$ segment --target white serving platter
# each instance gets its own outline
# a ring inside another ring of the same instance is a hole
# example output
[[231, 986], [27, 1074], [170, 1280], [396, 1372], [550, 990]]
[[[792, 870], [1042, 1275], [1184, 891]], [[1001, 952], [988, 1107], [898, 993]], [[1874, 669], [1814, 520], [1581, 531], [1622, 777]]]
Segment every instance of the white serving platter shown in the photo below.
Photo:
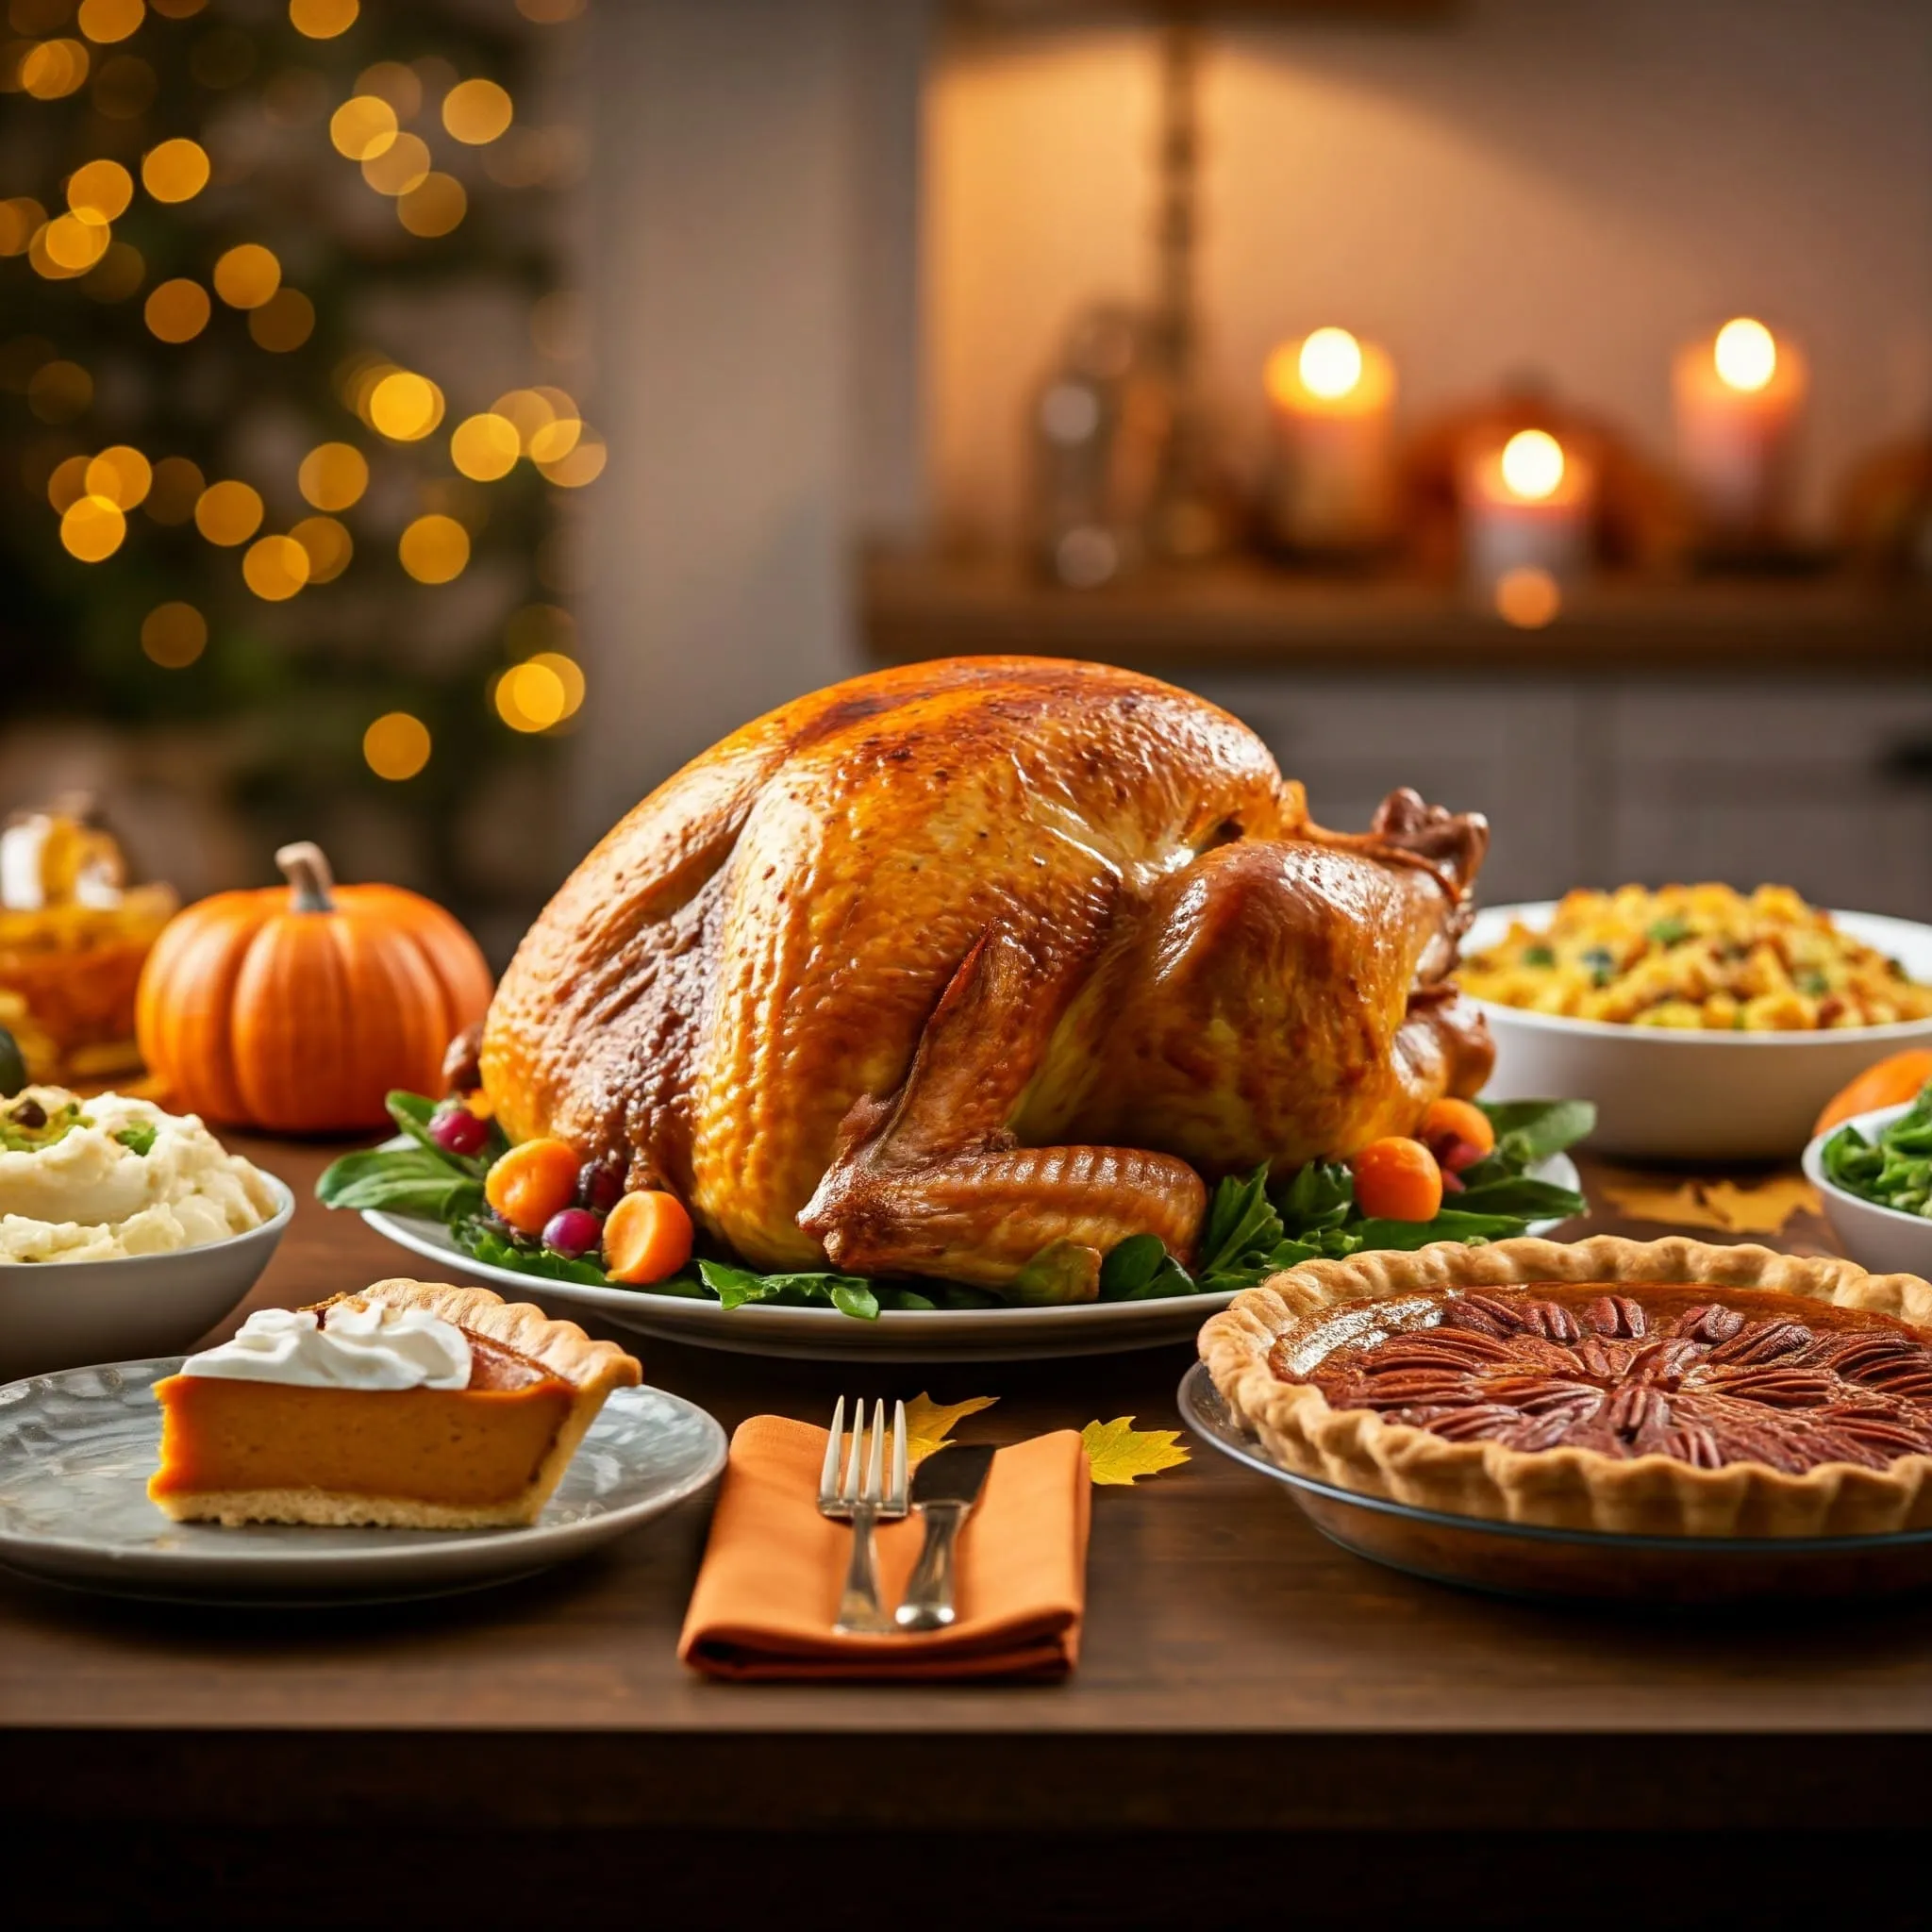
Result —
[[[1755, 1033], [1666, 1029], [1551, 1016], [1478, 1000], [1497, 1046], [1496, 1067], [1482, 1097], [1494, 1101], [1558, 1095], [1591, 1100], [1599, 1111], [1591, 1150], [1636, 1158], [1725, 1160], [1798, 1158], [1825, 1103], [1862, 1069], [1904, 1048], [1932, 1044], [1932, 1020], [1824, 1031]], [[1912, 979], [1932, 982], [1932, 926], [1879, 915], [1833, 911], [1830, 916], [1842, 931], [1899, 960]], [[1503, 941], [1512, 922], [1546, 927], [1557, 902], [1497, 906], [1479, 913], [1462, 945], [1466, 956]]]
[[58, 1372], [0, 1387], [0, 1566], [50, 1582], [110, 1594], [240, 1604], [364, 1601], [448, 1593], [511, 1580], [576, 1557], [637, 1527], [704, 1490], [723, 1469], [727, 1446], [723, 1426], [696, 1405], [650, 1386], [613, 1391], [535, 1525], [444, 1532], [263, 1524], [235, 1528], [173, 1522], [147, 1499], [144, 1485], [157, 1464], [161, 1417], [152, 1388], [181, 1364], [175, 1357]]
[[[831, 1308], [750, 1304], [727, 1311], [717, 1301], [620, 1287], [562, 1282], [481, 1263], [459, 1250], [441, 1224], [369, 1209], [363, 1217], [376, 1231], [448, 1274], [487, 1283], [513, 1299], [535, 1302], [552, 1315], [591, 1314], [611, 1324], [651, 1336], [739, 1353], [785, 1357], [924, 1362], [1016, 1360], [1115, 1353], [1191, 1340], [1208, 1316], [1228, 1305], [1232, 1292], [1135, 1302], [1100, 1302], [1064, 1307], [883, 1311], [874, 1322], [860, 1321]], [[1577, 1171], [1566, 1155], [1557, 1155], [1535, 1169], [1536, 1176], [1571, 1189], [1578, 1185]], [[1533, 1233], [1547, 1233], [1553, 1223], [1534, 1224]]]

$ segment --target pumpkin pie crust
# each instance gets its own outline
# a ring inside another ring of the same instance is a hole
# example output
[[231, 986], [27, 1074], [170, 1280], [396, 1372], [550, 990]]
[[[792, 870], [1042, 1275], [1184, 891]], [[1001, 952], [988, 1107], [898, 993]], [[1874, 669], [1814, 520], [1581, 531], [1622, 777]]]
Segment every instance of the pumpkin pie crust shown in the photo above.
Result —
[[591, 1340], [575, 1324], [552, 1320], [531, 1304], [508, 1304], [490, 1291], [395, 1278], [312, 1306], [325, 1327], [328, 1309], [341, 1307], [421, 1307], [461, 1329], [471, 1347], [471, 1380], [461, 1389], [358, 1390], [176, 1374], [155, 1386], [164, 1412], [159, 1467], [148, 1484], [149, 1498], [175, 1520], [451, 1529], [526, 1524], [536, 1520], [611, 1390], [641, 1380], [638, 1362], [614, 1343]]
[[1199, 1353], [1224, 1401], [1284, 1468], [1341, 1489], [1438, 1511], [1548, 1527], [1633, 1535], [1771, 1538], [1880, 1534], [1932, 1527], [1932, 1285], [1911, 1274], [1874, 1275], [1847, 1261], [1672, 1239], [1646, 1243], [1600, 1235], [1571, 1244], [1525, 1237], [1473, 1248], [1455, 1243], [1305, 1263], [1241, 1294], [1202, 1328]]

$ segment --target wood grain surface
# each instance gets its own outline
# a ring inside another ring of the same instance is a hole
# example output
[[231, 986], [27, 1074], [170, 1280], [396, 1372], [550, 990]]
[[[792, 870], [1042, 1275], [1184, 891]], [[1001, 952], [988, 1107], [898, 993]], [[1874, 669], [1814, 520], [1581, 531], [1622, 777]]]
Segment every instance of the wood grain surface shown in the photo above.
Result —
[[[703, 1503], [639, 1531], [600, 1557], [505, 1590], [410, 1605], [268, 1613], [109, 1601], [0, 1578], [0, 1815], [8, 1840], [80, 1828], [274, 1831], [404, 1805], [425, 1829], [678, 1831], [931, 1827], [985, 1831], [1071, 1832], [1669, 1830], [1683, 1825], [1686, 1777], [1706, 1830], [1916, 1826], [1932, 1754], [1932, 1651], [1924, 1607], [1741, 1612], [1677, 1618], [1542, 1607], [1462, 1592], [1373, 1566], [1324, 1541], [1274, 1487], [1204, 1449], [1191, 1463], [1134, 1488], [1096, 1492], [1084, 1657], [1073, 1681], [1056, 1688], [721, 1687], [682, 1672], [673, 1647], [706, 1532]], [[735, 1423], [758, 1410], [818, 1418], [839, 1391], [1000, 1397], [959, 1436], [998, 1441], [1118, 1414], [1171, 1427], [1186, 1346], [1082, 1361], [865, 1370], [728, 1356], [641, 1340], [647, 1376]], [[308, 1197], [326, 1150], [239, 1142], [298, 1190], [296, 1222], [253, 1301], [297, 1305], [396, 1271], [408, 1260], [350, 1216], [325, 1214]], [[1824, 1224], [1801, 1215], [1783, 1238], [1794, 1249], [1829, 1250]], [[1641, 1235], [1663, 1230], [1609, 1217], [1591, 1224]]]

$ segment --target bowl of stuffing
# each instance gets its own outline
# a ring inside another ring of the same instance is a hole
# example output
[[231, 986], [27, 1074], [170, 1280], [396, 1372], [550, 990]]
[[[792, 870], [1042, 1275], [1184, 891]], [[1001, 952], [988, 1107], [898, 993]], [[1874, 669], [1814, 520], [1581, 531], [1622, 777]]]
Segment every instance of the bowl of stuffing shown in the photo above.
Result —
[[1932, 1044], [1932, 926], [1885, 916], [1815, 908], [1790, 888], [1765, 885], [1747, 894], [1722, 884], [1571, 891], [1562, 900], [1487, 908], [1471, 926], [1457, 976], [1465, 992], [1481, 1003], [1497, 1045], [1496, 1070], [1484, 1097], [1498, 1100], [1561, 1092], [1592, 1100], [1599, 1111], [1593, 1148], [1632, 1158], [1722, 1160], [1796, 1158], [1824, 1105], [1864, 1067], [1903, 1048]]

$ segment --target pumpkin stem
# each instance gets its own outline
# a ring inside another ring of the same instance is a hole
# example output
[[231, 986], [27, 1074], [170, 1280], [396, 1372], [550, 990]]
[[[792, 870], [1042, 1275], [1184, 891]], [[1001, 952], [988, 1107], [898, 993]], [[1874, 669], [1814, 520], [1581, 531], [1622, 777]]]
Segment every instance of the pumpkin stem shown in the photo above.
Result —
[[294, 909], [299, 912], [328, 912], [334, 909], [331, 891], [334, 882], [330, 865], [319, 845], [306, 841], [284, 845], [275, 852], [275, 862], [288, 879], [294, 894]]

